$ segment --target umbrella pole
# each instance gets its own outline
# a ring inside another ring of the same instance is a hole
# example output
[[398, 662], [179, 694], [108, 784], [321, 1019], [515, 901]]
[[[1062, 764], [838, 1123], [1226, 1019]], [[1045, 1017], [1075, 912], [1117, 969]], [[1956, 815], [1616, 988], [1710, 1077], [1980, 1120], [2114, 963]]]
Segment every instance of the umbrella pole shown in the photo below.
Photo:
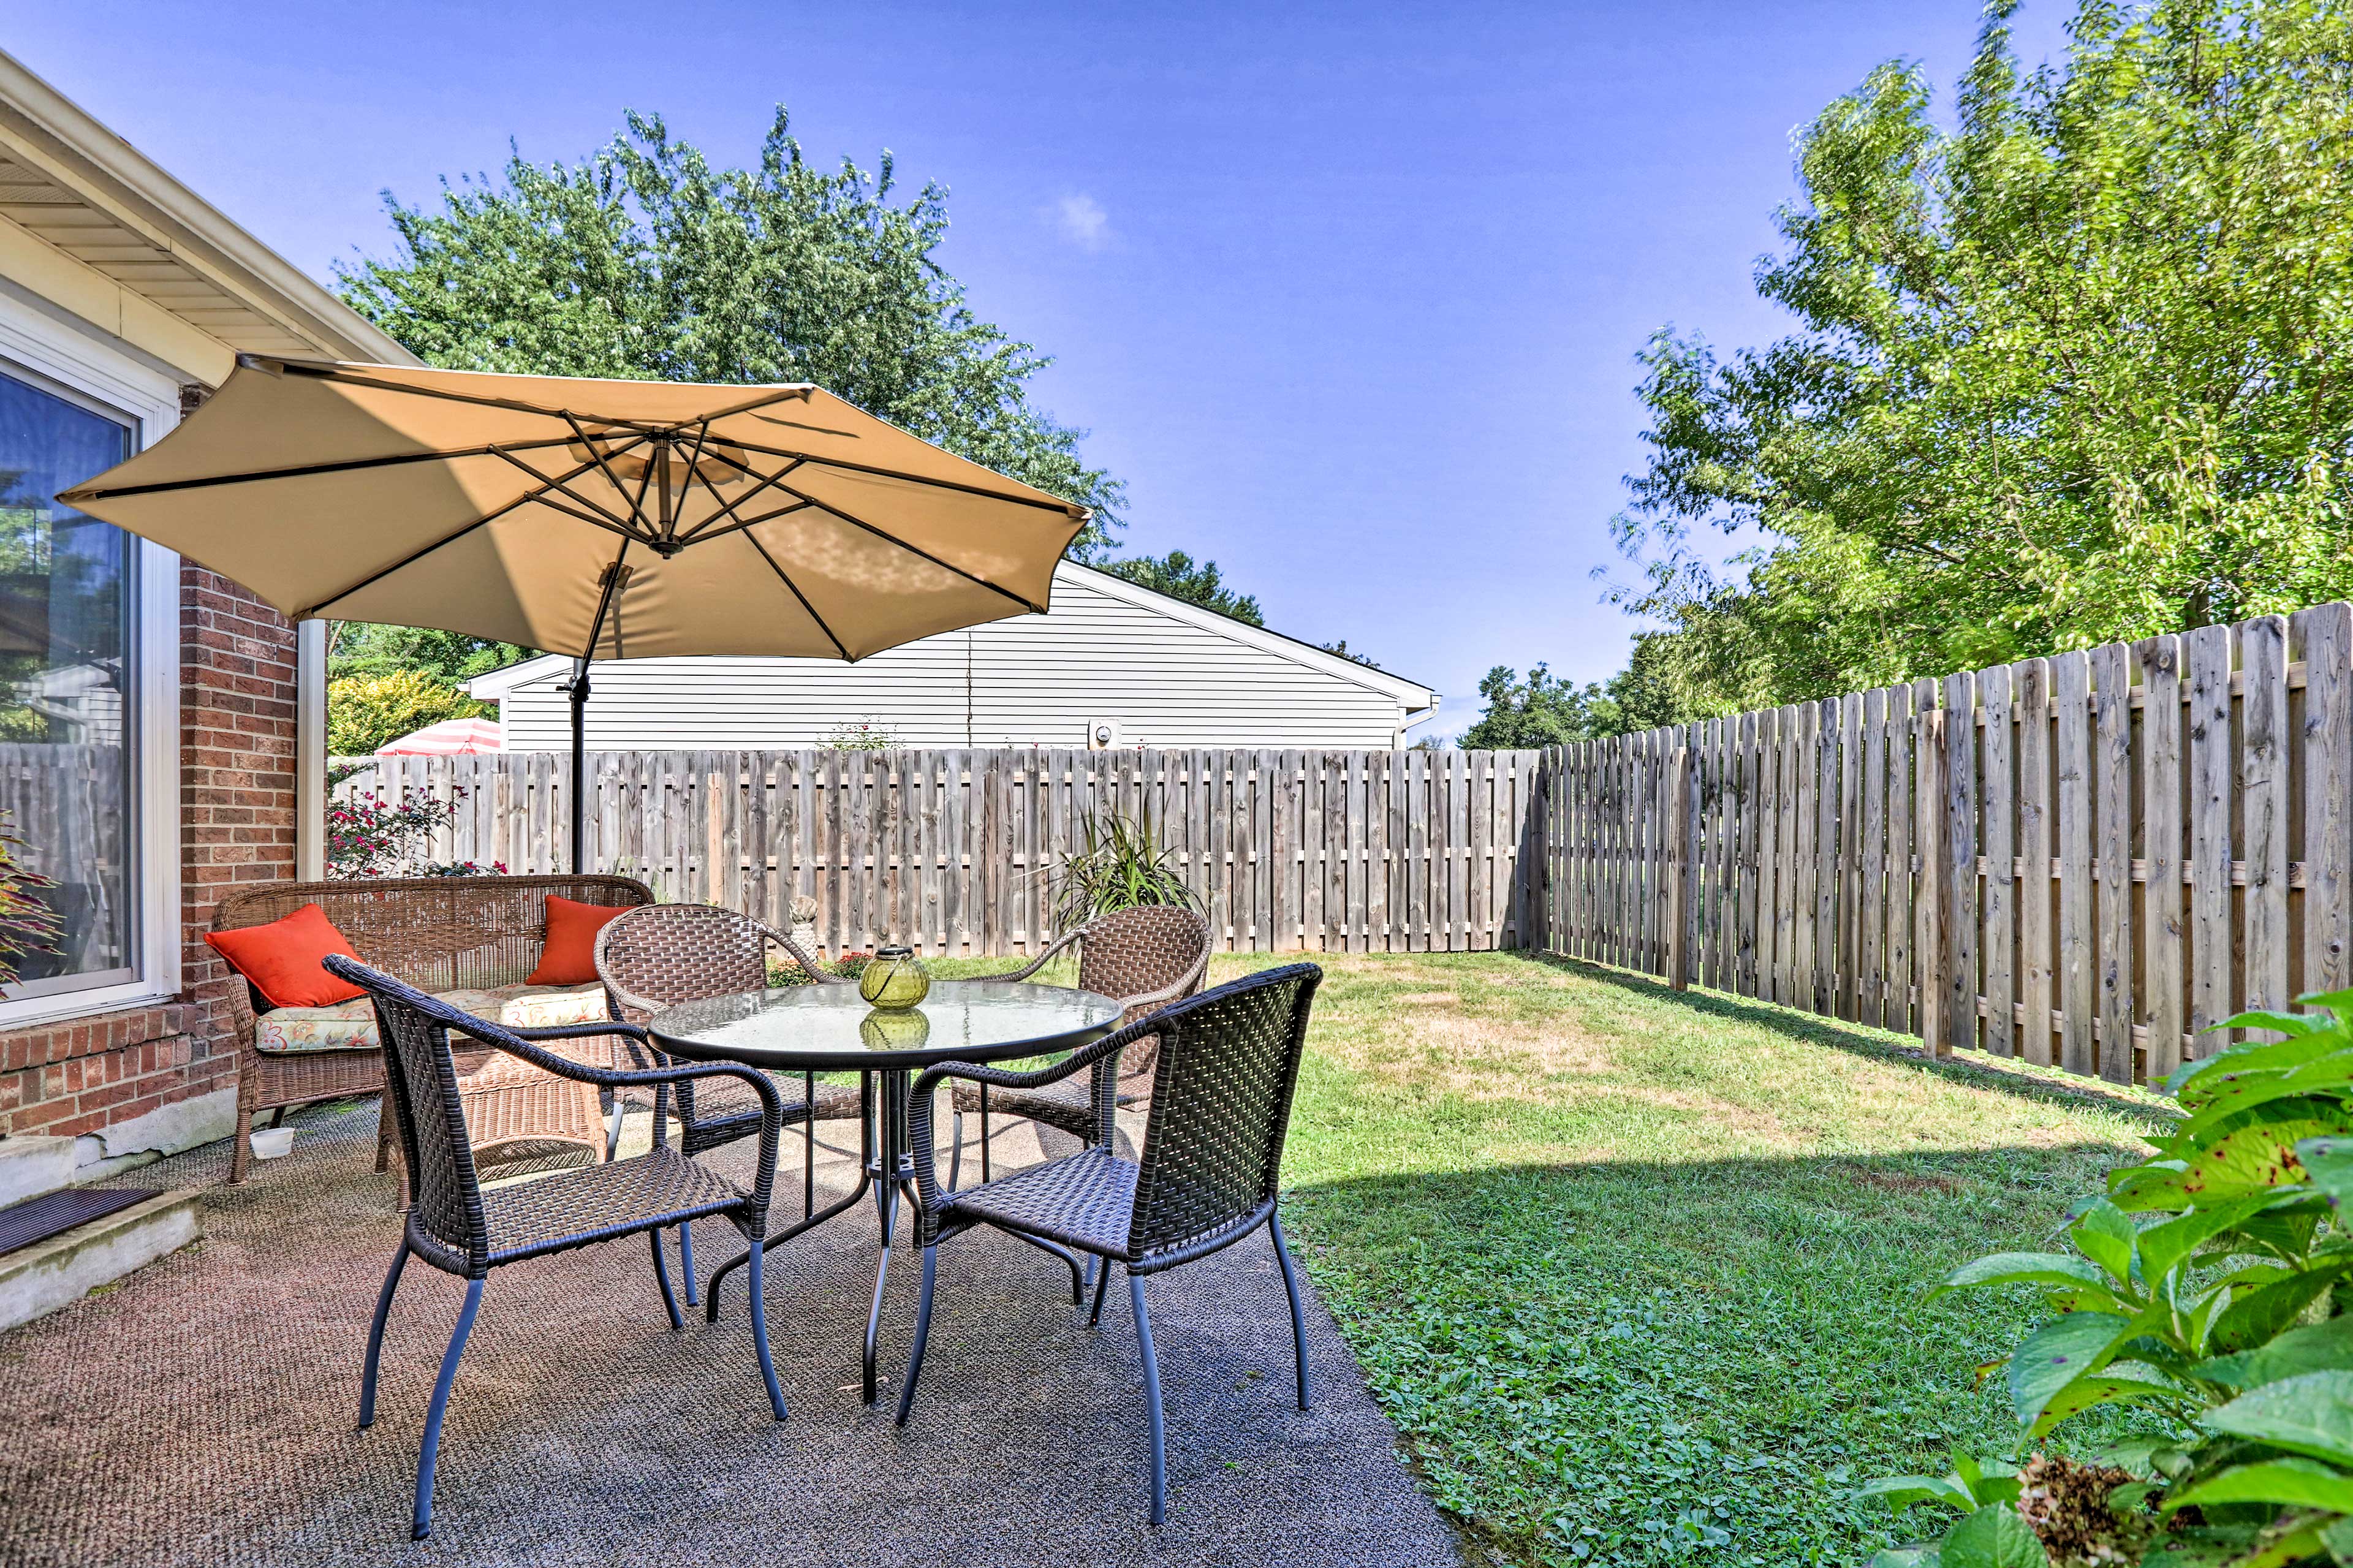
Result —
[[572, 755], [570, 786], [570, 866], [575, 875], [586, 874], [586, 794], [585, 726], [586, 707], [590, 692], [589, 664], [616, 601], [626, 586], [632, 571], [624, 562], [628, 546], [625, 542], [619, 555], [605, 569], [600, 581], [600, 595], [584, 652], [576, 658], [570, 689]]
[[570, 866], [575, 875], [586, 872], [586, 768], [585, 718], [586, 702], [590, 692], [587, 658], [577, 658], [570, 689], [571, 726], [570, 831]]

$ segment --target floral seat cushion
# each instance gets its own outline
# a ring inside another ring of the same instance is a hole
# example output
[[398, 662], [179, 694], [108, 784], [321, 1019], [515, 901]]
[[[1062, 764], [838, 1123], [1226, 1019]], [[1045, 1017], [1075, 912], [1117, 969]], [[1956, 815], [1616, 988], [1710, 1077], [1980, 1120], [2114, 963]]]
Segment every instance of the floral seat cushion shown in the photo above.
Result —
[[[257, 1020], [256, 1048], [262, 1053], [285, 1055], [376, 1048], [379, 1043], [372, 1004], [365, 998], [330, 1006], [279, 1008], [261, 1014]], [[438, 994], [438, 999], [476, 1016], [514, 1027], [540, 1027], [603, 1020], [607, 1016], [606, 995], [601, 986], [571, 987], [516, 984], [490, 989], [460, 989]]]

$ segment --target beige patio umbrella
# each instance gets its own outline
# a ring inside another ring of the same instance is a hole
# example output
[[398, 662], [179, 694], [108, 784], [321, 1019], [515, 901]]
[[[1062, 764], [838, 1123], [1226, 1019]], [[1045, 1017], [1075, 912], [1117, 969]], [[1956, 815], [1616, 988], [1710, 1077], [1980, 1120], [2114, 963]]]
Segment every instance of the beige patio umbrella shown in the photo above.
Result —
[[437, 628], [573, 655], [573, 866], [581, 866], [588, 660], [683, 655], [795, 655], [855, 659], [918, 637], [1047, 607], [1054, 567], [1090, 512], [945, 451], [809, 384], [750, 386], [524, 376], [243, 355], [221, 390], [159, 444], [57, 499], [240, 582], [290, 619], [327, 617]]

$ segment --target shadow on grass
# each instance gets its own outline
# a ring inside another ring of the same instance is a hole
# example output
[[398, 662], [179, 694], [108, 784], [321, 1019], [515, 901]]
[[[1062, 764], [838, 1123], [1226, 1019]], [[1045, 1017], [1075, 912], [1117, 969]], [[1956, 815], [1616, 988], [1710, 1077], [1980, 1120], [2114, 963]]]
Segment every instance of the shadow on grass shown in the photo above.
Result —
[[2034, 1076], [2050, 1069], [2029, 1068], [2024, 1062], [1973, 1052], [1966, 1056], [1929, 1057], [1916, 1037], [1841, 1020], [1826, 1018], [1756, 999], [1695, 987], [1678, 994], [1655, 977], [1558, 955], [1524, 951], [1514, 956], [1539, 966], [1560, 970], [1627, 993], [1681, 1005], [1696, 1013], [1757, 1026], [1795, 1040], [1878, 1058], [1911, 1062], [1947, 1080], [2046, 1103], [2096, 1106], [2132, 1116], [2158, 1128], [2177, 1119], [2168, 1104], [2142, 1097], [2151, 1091], [2125, 1092], [2098, 1079]]

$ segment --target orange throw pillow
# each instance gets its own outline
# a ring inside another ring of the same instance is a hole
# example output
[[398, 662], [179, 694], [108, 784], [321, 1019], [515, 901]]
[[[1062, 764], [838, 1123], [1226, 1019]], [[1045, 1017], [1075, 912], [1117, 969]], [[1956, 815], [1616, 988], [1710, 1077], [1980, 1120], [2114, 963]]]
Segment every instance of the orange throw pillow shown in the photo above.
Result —
[[363, 996], [366, 993], [324, 971], [321, 960], [333, 954], [359, 957], [315, 901], [275, 921], [259, 926], [206, 933], [205, 941], [259, 991], [272, 1008], [331, 1006]]
[[525, 984], [539, 985], [575, 985], [596, 982], [593, 955], [594, 944], [602, 927], [626, 911], [626, 907], [586, 903], [551, 895], [545, 899], [546, 933], [541, 961]]

